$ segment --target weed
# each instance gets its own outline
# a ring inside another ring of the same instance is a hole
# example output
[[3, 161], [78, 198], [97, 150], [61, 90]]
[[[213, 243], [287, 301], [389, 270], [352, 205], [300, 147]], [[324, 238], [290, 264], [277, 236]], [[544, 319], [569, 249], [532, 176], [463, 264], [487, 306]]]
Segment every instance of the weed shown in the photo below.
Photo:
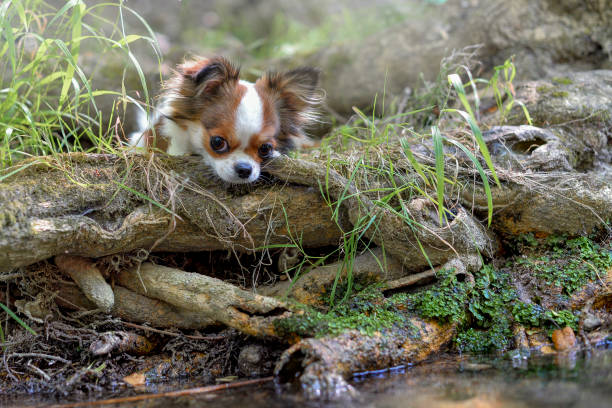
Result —
[[586, 237], [571, 239], [561, 236], [554, 236], [547, 239], [536, 248], [548, 250], [545, 254], [540, 256], [521, 258], [517, 263], [528, 268], [534, 276], [546, 284], [559, 287], [564, 295], [570, 295], [590, 281], [597, 279], [599, 274], [612, 267], [612, 254], [609, 250], [598, 245]]
[[[85, 69], [80, 63], [84, 49], [95, 48], [100, 55], [117, 54], [125, 56], [140, 77], [143, 93], [148, 102], [148, 92], [145, 79], [139, 64], [130, 50], [130, 43], [138, 40], [147, 42], [157, 49], [153, 34], [148, 25], [150, 36], [126, 35], [121, 25], [123, 13], [137, 14], [121, 2], [100, 4], [87, 7], [83, 1], [70, 1], [58, 10], [40, 0], [28, 1], [14, 0], [3, 2], [0, 8], [0, 76], [3, 84], [0, 91], [0, 168], [12, 165], [17, 161], [28, 156], [55, 154], [68, 151], [115, 152], [116, 130], [113, 125], [118, 111], [114, 108], [109, 112], [100, 112], [96, 100], [101, 97], [115, 96], [125, 101], [133, 100], [124, 92], [98, 89], [87, 76]], [[102, 9], [107, 9], [117, 8], [118, 22], [112, 23], [101, 16]]]

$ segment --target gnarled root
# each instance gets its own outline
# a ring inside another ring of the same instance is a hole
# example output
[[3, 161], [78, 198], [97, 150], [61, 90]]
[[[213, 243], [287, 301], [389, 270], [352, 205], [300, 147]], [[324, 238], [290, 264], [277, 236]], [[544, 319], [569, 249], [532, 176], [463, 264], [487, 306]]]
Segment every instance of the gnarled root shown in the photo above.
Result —
[[246, 291], [218, 279], [199, 274], [186, 272], [150, 263], [144, 263], [140, 267], [122, 271], [117, 278], [119, 284], [133, 291], [145, 296], [161, 300], [176, 307], [198, 313], [209, 319], [237, 329], [246, 334], [261, 337], [278, 337], [273, 323], [277, 319], [290, 316], [290, 311], [282, 302]]
[[408, 318], [405, 325], [387, 329], [372, 336], [365, 336], [357, 331], [349, 331], [334, 337], [304, 339], [284, 352], [275, 369], [275, 374], [283, 381], [290, 381], [297, 378], [307, 396], [311, 398], [333, 398], [350, 388], [344, 380], [350, 377], [353, 373], [387, 368], [403, 364], [420, 362], [449, 342], [454, 334], [456, 326], [452, 324], [441, 325], [432, 321], [425, 321], [416, 317]]

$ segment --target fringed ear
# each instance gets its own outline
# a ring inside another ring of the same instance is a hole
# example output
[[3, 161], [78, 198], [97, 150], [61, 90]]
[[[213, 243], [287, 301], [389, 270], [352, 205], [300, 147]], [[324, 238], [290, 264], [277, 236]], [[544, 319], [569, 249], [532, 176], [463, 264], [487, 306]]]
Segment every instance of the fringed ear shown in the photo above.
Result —
[[281, 132], [288, 136], [303, 136], [302, 127], [308, 125], [317, 120], [316, 106], [322, 101], [322, 93], [318, 86], [319, 81], [320, 71], [314, 68], [307, 67], [304, 67], [283, 73], [276, 73], [272, 72], [267, 74], [258, 81], [264, 88], [266, 92], [272, 96], [275, 101], [280, 117]]
[[193, 84], [196, 89], [198, 94], [215, 94], [220, 87], [224, 84], [238, 80], [240, 71], [233, 64], [223, 57], [215, 57], [210, 59], [204, 59], [204, 58], [187, 61], [178, 67], [180, 72], [186, 80]]

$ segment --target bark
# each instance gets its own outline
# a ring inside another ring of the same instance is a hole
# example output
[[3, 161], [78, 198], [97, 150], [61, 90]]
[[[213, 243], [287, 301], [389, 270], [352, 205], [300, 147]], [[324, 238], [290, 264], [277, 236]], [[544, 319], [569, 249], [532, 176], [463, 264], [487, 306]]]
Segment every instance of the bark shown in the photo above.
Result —
[[[282, 281], [272, 286], [259, 286], [258, 291], [261, 295], [279, 297], [288, 296], [301, 303], [319, 307], [326, 307], [325, 295], [337, 278], [342, 283], [347, 277], [346, 265], [342, 262], [338, 262], [311, 269], [308, 273], [291, 280]], [[377, 248], [356, 257], [353, 262], [351, 271], [353, 279], [358, 282], [371, 283], [395, 280], [406, 275], [403, 265], [395, 259], [385, 256], [382, 250]]]
[[351, 389], [345, 380], [355, 373], [382, 369], [404, 364], [413, 364], [423, 360], [433, 353], [439, 351], [442, 346], [450, 341], [457, 327], [453, 324], [442, 325], [414, 317], [407, 320], [406, 324], [377, 333], [373, 336], [366, 336], [356, 331], [350, 331], [334, 337], [314, 338], [302, 340], [284, 352], [276, 366], [275, 373], [282, 381], [291, 381], [298, 379], [308, 397], [332, 399]]
[[198, 158], [158, 157], [152, 160], [136, 155], [127, 157], [89, 154], [65, 154], [58, 158], [40, 157], [23, 162], [0, 173], [4, 178], [0, 184], [0, 271], [30, 264], [60, 254], [80, 255], [93, 258], [140, 249], [167, 251], [196, 251], [230, 249], [249, 251], [266, 244], [286, 244], [298, 236], [306, 247], [336, 245], [340, 241], [341, 233], [319, 191], [305, 186], [292, 186], [264, 183], [254, 186], [247, 192], [228, 188], [207, 177], [208, 172]]
[[290, 312], [282, 302], [243, 290], [217, 279], [195, 273], [190, 273], [150, 263], [143, 263], [140, 268], [135, 268], [121, 272], [118, 277], [118, 283], [135, 292], [148, 297], [161, 300], [176, 307], [200, 313], [205, 317], [237, 329], [247, 334], [260, 337], [278, 337], [273, 321], [290, 316]]
[[60, 255], [55, 258], [55, 262], [59, 269], [69, 275], [81, 289], [87, 298], [93, 302], [98, 308], [107, 313], [111, 310], [114, 304], [114, 295], [111, 286], [107, 284], [101, 273], [94, 263], [85, 258], [65, 255]]
[[[110, 314], [129, 322], [146, 323], [154, 327], [163, 328], [199, 329], [208, 327], [216, 324], [215, 322], [201, 313], [179, 308], [162, 301], [143, 296], [121, 286], [115, 285], [113, 289], [115, 302]], [[84, 310], [92, 310], [98, 307], [87, 299], [79, 288], [73, 285], [62, 284], [57, 287], [59, 293], [55, 300], [61, 306], [69, 309]]]
[[[434, 208], [423, 198], [406, 203], [412, 222], [385, 208], [380, 207], [337, 172], [320, 163], [280, 156], [265, 167], [267, 172], [291, 184], [267, 183], [247, 187], [250, 191], [227, 188], [208, 176], [208, 171], [198, 158], [125, 156], [70, 154], [58, 158], [44, 157], [21, 163], [17, 168], [6, 169], [0, 189], [0, 201], [3, 205], [0, 211], [0, 271], [25, 265], [60, 254], [80, 255], [92, 258], [139, 249], [167, 251], [194, 251], [228, 249], [239, 251], [252, 251], [267, 245], [292, 243], [297, 240], [306, 248], [334, 245], [341, 241], [342, 232], [357, 228], [365, 228], [365, 235], [402, 263], [411, 272], [442, 264], [460, 254], [491, 253], [491, 240], [482, 226], [459, 206], [452, 220], [440, 227]], [[321, 191], [332, 201], [341, 199], [341, 210], [335, 221]]]

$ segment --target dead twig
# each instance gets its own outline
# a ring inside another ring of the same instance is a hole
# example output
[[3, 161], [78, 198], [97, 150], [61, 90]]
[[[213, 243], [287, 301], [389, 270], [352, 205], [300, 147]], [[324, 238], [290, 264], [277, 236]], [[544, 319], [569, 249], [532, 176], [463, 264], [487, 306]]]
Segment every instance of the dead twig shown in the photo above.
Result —
[[60, 357], [52, 355], [40, 353], [10, 353], [9, 355], [8, 353], [8, 358], [18, 357], [33, 357], [47, 359], [57, 361], [68, 364], [72, 363], [70, 361]]
[[272, 381], [274, 377], [264, 377], [264, 378], [240, 381], [227, 384], [222, 384], [188, 389], [156, 394], [146, 394], [120, 398], [116, 398], [93, 401], [87, 401], [74, 403], [50, 405], [45, 407], [54, 408], [74, 408], [86, 406], [92, 406], [107, 405], [140, 401], [163, 398], [171, 398], [215, 392], [223, 390], [236, 388], [266, 383]]

